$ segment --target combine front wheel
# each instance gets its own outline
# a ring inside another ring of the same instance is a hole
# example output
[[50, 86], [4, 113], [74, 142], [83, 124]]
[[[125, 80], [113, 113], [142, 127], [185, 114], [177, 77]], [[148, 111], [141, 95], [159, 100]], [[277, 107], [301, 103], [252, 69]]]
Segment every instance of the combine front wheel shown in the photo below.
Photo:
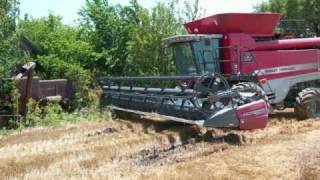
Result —
[[295, 112], [298, 118], [302, 120], [310, 118], [316, 118], [320, 117], [320, 89], [316, 88], [307, 88], [300, 92], [296, 100]]

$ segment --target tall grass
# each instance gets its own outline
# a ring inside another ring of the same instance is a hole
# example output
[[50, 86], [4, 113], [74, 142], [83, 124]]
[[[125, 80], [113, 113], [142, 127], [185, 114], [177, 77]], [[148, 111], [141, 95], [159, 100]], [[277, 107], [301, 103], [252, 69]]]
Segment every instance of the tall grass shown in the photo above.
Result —
[[41, 126], [44, 127], [55, 127], [68, 124], [73, 124], [79, 122], [97, 122], [108, 121], [112, 119], [112, 115], [111, 110], [107, 108], [101, 109], [96, 106], [87, 107], [82, 109], [71, 112], [67, 112], [63, 110], [61, 106], [57, 103], [50, 103], [45, 106], [40, 106], [37, 102], [31, 101], [28, 105], [28, 111], [25, 117], [18, 120], [17, 119], [9, 121], [9, 127], [0, 128], [0, 135], [6, 135], [12, 132], [16, 131], [20, 131], [26, 128]]

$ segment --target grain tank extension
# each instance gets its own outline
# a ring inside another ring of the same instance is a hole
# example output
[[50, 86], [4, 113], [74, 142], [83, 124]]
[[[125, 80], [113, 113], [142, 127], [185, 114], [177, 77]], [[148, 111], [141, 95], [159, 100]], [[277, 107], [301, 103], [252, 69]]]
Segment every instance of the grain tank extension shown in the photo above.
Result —
[[316, 117], [320, 116], [320, 76], [319, 72], [320, 66], [319, 62], [320, 54], [320, 38], [304, 38], [288, 39], [285, 35], [274, 34], [275, 29], [280, 20], [280, 14], [272, 13], [229, 13], [215, 15], [184, 24], [189, 34], [171, 37], [163, 40], [163, 44], [168, 48], [172, 49], [177, 72], [177, 76], [143, 77], [107, 77], [101, 78], [104, 92], [102, 99], [104, 103], [119, 111], [125, 111], [146, 116], [156, 116], [164, 119], [216, 128], [232, 128], [245, 130], [263, 128], [267, 125], [268, 111], [293, 107], [298, 118], [303, 119]]

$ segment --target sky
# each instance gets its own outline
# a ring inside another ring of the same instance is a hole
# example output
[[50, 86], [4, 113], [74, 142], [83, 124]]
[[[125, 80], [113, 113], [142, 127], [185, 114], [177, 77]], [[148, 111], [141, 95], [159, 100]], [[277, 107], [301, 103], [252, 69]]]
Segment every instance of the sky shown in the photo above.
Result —
[[[79, 18], [78, 13], [79, 9], [85, 5], [85, 0], [20, 0], [21, 5], [20, 6], [21, 11], [20, 13], [22, 18], [26, 13], [36, 18], [45, 16], [49, 13], [53, 13], [59, 15], [63, 17], [63, 22], [67, 24], [71, 24], [75, 22]], [[200, 6], [205, 9], [206, 15], [210, 15], [219, 13], [236, 12], [253, 12], [253, 6], [260, 2], [264, 0], [200, 0]], [[153, 6], [157, 2], [162, 0], [138, 0], [144, 7], [149, 8]], [[109, 0], [110, 3], [115, 4], [119, 3], [122, 4], [127, 4], [130, 0]]]

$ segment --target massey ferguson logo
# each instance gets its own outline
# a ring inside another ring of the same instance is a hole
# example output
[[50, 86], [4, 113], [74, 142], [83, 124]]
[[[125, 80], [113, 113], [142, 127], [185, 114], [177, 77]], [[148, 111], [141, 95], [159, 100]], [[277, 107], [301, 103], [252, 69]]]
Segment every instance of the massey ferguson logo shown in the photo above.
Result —
[[253, 116], [258, 116], [264, 114], [265, 114], [266, 110], [265, 108], [261, 109], [260, 109], [248, 112], [243, 114], [244, 117]]
[[304, 70], [314, 69], [318, 67], [318, 63], [308, 63], [310, 64], [295, 65], [279, 67], [274, 68], [262, 69], [260, 71], [260, 75], [276, 74], [281, 73], [291, 72], [295, 71]]

